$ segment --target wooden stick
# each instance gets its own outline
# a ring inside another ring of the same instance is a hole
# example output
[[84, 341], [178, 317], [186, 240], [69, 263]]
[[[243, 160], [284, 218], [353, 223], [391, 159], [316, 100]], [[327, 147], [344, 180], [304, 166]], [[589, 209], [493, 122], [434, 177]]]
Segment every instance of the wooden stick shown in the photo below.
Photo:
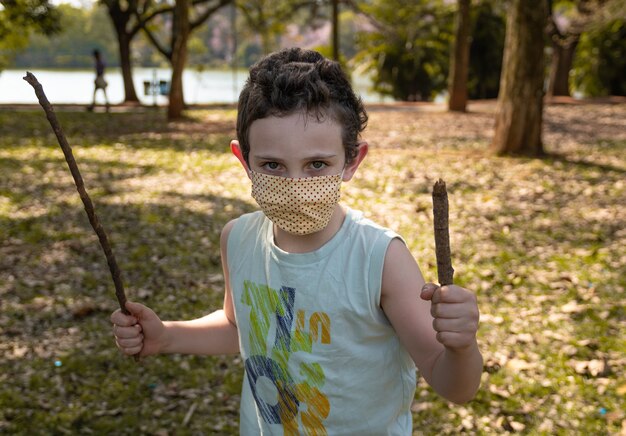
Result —
[[34, 89], [40, 104], [44, 110], [48, 120], [55, 134], [63, 152], [86, 212], [91, 225], [98, 237], [101, 246], [105, 254], [115, 287], [116, 296], [120, 307], [123, 313], [129, 314], [125, 306], [127, 300], [124, 290], [121, 273], [111, 248], [107, 235], [98, 218], [95, 212], [93, 204], [85, 188], [83, 180], [73, 155], [72, 150], [67, 141], [52, 107], [44, 93], [43, 88], [32, 73], [28, 72], [23, 79], [29, 83]]
[[453, 279], [454, 271], [451, 262], [448, 216], [448, 199], [445, 182], [440, 178], [434, 185], [432, 194], [433, 200], [434, 223], [435, 243], [437, 264], [438, 280], [441, 286], [453, 284]]

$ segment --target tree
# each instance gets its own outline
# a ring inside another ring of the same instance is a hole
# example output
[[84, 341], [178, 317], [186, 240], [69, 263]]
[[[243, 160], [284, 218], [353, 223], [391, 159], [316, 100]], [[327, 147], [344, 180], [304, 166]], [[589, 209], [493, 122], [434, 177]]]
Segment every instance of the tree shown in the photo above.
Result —
[[372, 28], [358, 33], [357, 44], [360, 49], [355, 61], [361, 62], [374, 71], [372, 79], [374, 90], [382, 94], [392, 96], [395, 100], [414, 101], [429, 101], [446, 89], [449, 64], [449, 52], [451, 37], [452, 15], [450, 10], [443, 1], [411, 0], [377, 0], [359, 4], [359, 11], [369, 19]]
[[[606, 23], [615, 19], [626, 19], [626, 10], [624, 0], [552, 0], [548, 1], [550, 14], [547, 28], [552, 50], [550, 73], [547, 92], [547, 96], [570, 96], [570, 76], [578, 45], [584, 33], [594, 32], [603, 27]], [[590, 62], [591, 58], [586, 58], [583, 62]], [[598, 47], [599, 51], [603, 48], [602, 44]], [[608, 35], [608, 43], [612, 36]]]
[[139, 100], [136, 93], [132, 77], [131, 48], [131, 43], [134, 38], [142, 27], [142, 22], [138, 17], [142, 15], [148, 2], [135, 0], [126, 1], [118, 0], [101, 0], [101, 2], [107, 9], [110, 18], [116, 33], [118, 45], [120, 65], [124, 86], [124, 102], [138, 102]]
[[[574, 54], [582, 32], [582, 26], [574, 19], [571, 16], [566, 18], [564, 16], [567, 11], [568, 6], [574, 6], [572, 2], [559, 2], [559, 8], [555, 10], [552, 0], [548, 2], [549, 7], [548, 34], [552, 50], [550, 72], [547, 93], [548, 96], [570, 96], [569, 77], [569, 73], [573, 62]], [[558, 25], [557, 22], [567, 21], [566, 25]]]
[[235, 3], [243, 16], [247, 25], [256, 32], [261, 39], [261, 45], [263, 53], [267, 54], [275, 50], [277, 47], [280, 35], [284, 32], [286, 24], [302, 9], [307, 7], [311, 9], [311, 16], [315, 18], [318, 14], [319, 8], [325, 0], [239, 0]]
[[273, 2], [270, 0], [241, 0], [236, 2], [237, 7], [241, 12], [245, 20], [246, 24], [256, 31], [261, 40], [261, 47], [264, 54], [267, 54], [273, 51], [276, 45], [275, 40], [278, 34], [284, 30], [285, 20], [283, 19], [292, 14], [292, 8], [289, 7], [288, 2], [283, 1]]
[[501, 2], [491, 1], [482, 1], [472, 8], [473, 24], [472, 39], [470, 48], [469, 63], [468, 91], [470, 99], [486, 99], [497, 98], [499, 91], [505, 35], [505, 13]]
[[355, 2], [351, 0], [239, 0], [235, 3], [246, 23], [246, 30], [252, 30], [260, 40], [261, 52], [265, 54], [272, 52], [284, 44], [285, 31], [288, 25], [294, 24], [302, 28], [316, 28], [321, 23], [331, 23], [330, 51], [324, 46], [315, 48], [325, 55], [335, 60], [343, 63], [346, 59], [341, 57], [341, 40], [351, 28], [345, 33], [341, 31], [343, 17], [340, 11], [340, 4], [347, 4], [351, 9], [355, 9]]
[[52, 35], [60, 32], [59, 20], [60, 15], [57, 9], [47, 0], [0, 0], [0, 70], [7, 66], [16, 54], [21, 50], [26, 47], [30, 34], [34, 32], [48, 35]]
[[[125, 102], [138, 102], [138, 98], [136, 94], [132, 77], [131, 50], [131, 42], [141, 29], [146, 27], [149, 23], [161, 14], [174, 13], [176, 6], [166, 3], [154, 3], [150, 0], [100, 0], [102, 4], [106, 6], [108, 12], [117, 36], [120, 60], [120, 65], [124, 82]], [[167, 56], [171, 63], [170, 55]], [[178, 11], [177, 16], [182, 12]]]
[[614, 18], [606, 23], [588, 30], [582, 34], [576, 55], [573, 70], [573, 80], [576, 88], [586, 96], [626, 95], [626, 36], [626, 18]]
[[548, 11], [547, 0], [512, 0], [508, 14], [502, 75], [496, 115], [495, 133], [491, 146], [493, 151], [499, 155], [524, 155], [539, 156], [544, 153], [541, 136], [542, 126], [544, 66], [543, 58], [544, 40], [544, 29]]
[[458, 8], [455, 33], [453, 55], [450, 57], [451, 61], [449, 83], [449, 94], [448, 109], [451, 111], [458, 111], [465, 112], [467, 104], [468, 94], [467, 85], [469, 66], [469, 55], [471, 31], [470, 16], [470, 6], [471, 0], [458, 0]]
[[168, 7], [152, 12], [150, 16], [161, 16], [168, 25], [171, 30], [169, 34], [169, 44], [165, 45], [159, 40], [154, 28], [147, 25], [151, 18], [142, 20], [142, 28], [155, 47], [169, 62], [172, 68], [172, 72], [167, 116], [169, 120], [181, 118], [185, 105], [184, 100], [182, 79], [187, 57], [187, 45], [191, 32], [202, 24], [214, 13], [222, 7], [229, 4], [232, 0], [176, 0], [173, 7]]

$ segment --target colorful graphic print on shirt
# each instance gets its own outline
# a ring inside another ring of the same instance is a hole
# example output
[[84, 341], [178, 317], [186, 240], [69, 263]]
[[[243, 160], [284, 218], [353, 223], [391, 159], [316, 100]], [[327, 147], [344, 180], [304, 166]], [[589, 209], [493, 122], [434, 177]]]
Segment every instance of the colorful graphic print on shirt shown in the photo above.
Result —
[[[285, 435], [327, 435], [324, 422], [330, 411], [330, 404], [322, 389], [325, 383], [324, 369], [316, 362], [301, 362], [296, 375], [288, 370], [289, 358], [296, 352], [311, 353], [314, 342], [324, 345], [331, 343], [331, 324], [329, 316], [323, 312], [306, 313], [301, 309], [294, 313], [296, 289], [284, 286], [279, 290], [260, 284], [244, 280], [244, 288], [241, 299], [242, 303], [250, 307], [249, 356], [244, 360], [247, 378], [259, 411], [266, 424], [281, 424]], [[277, 398], [269, 398], [258, 386], [268, 380], [272, 382]], [[268, 342], [271, 333], [274, 333], [275, 340], [270, 349]], [[274, 331], [270, 331], [274, 325]]]

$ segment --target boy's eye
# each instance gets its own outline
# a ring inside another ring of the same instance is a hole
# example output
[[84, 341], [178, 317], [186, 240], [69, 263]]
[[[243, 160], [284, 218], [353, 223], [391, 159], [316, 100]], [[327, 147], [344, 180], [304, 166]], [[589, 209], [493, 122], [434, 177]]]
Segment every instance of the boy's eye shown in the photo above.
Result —
[[322, 169], [326, 166], [326, 163], [321, 161], [315, 161], [311, 163], [311, 166], [312, 168], [317, 170]]
[[275, 170], [279, 169], [279, 164], [276, 162], [268, 162], [263, 165], [264, 166], [270, 170]]

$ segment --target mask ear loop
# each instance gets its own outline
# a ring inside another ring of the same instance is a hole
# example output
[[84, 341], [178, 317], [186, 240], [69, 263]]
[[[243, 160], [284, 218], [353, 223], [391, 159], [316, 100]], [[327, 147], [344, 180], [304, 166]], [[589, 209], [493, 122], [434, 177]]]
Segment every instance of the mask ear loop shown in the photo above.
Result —
[[345, 163], [340, 174], [340, 178], [342, 182], [343, 181], [343, 177], [344, 177], [345, 170], [347, 166]]

